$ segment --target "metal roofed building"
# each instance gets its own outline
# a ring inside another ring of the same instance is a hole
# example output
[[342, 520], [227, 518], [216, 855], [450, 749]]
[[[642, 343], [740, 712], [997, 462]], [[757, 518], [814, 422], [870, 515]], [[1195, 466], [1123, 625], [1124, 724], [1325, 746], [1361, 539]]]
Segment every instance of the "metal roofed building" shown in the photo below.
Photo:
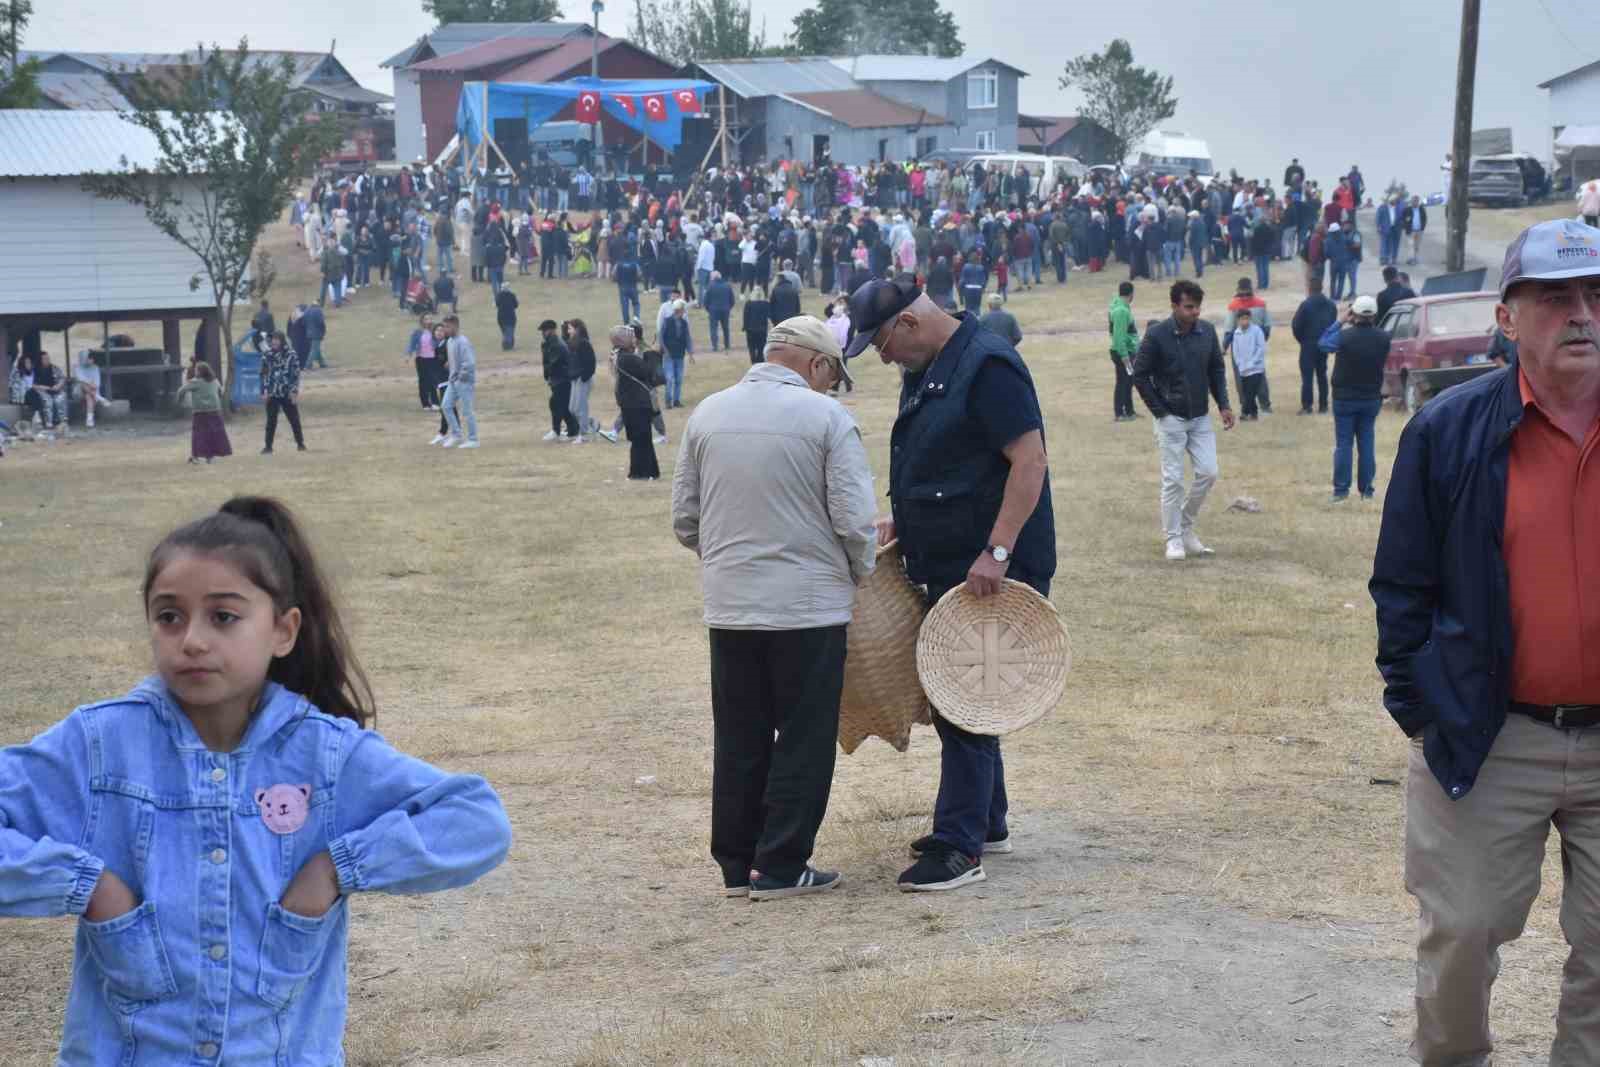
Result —
[[59, 331], [79, 322], [162, 321], [167, 356], [176, 364], [183, 356], [179, 321], [200, 319], [211, 352], [219, 351], [216, 313], [209, 284], [192, 290], [190, 280], [205, 273], [201, 260], [151, 225], [140, 207], [97, 197], [82, 187], [82, 175], [121, 170], [124, 157], [134, 165], [154, 166], [158, 157], [155, 137], [109, 110], [0, 110], [0, 217], [7, 219], [7, 240], [0, 244], [0, 352], [6, 373], [20, 345], [37, 347], [39, 332]]
[[[824, 156], [848, 164], [921, 156], [935, 150], [952, 148], [1015, 152], [1018, 146], [1018, 85], [1025, 72], [999, 60], [975, 55], [950, 58], [901, 55], [866, 55], [855, 57], [811, 57], [708, 61], [692, 65], [690, 69], [724, 87], [735, 99], [728, 120], [743, 163], [795, 158], [816, 161]], [[849, 98], [836, 95], [832, 105], [815, 100], [818, 95], [857, 93]], [[707, 106], [715, 116], [718, 100], [710, 97]]]

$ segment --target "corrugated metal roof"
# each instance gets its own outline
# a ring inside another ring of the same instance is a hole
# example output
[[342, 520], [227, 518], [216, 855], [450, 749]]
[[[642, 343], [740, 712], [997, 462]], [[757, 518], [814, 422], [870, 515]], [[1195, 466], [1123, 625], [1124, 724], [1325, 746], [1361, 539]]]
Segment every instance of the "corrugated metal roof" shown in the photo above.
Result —
[[570, 22], [517, 23], [463, 23], [446, 24], [425, 35], [381, 63], [381, 67], [405, 67], [412, 63], [419, 50], [425, 46], [431, 49], [435, 57], [446, 56], [483, 43], [504, 38], [515, 38], [523, 40], [559, 40], [577, 33], [583, 33], [590, 30], [589, 24]]
[[718, 82], [740, 97], [746, 99], [776, 95], [852, 90], [860, 88], [851, 77], [831, 60], [820, 57], [801, 57], [796, 59], [768, 58], [742, 60], [701, 62], [696, 65], [711, 79]]
[[[594, 43], [590, 38], [562, 42], [558, 47], [534, 56], [527, 61], [503, 72], [501, 80], [529, 83], [544, 83], [558, 78], [572, 69], [581, 65], [583, 74], [587, 75]], [[623, 42], [608, 38], [598, 41], [598, 55], [603, 55]]]
[[854, 78], [863, 82], [879, 81], [946, 82], [979, 66], [990, 64], [1002, 66], [1026, 77], [1026, 72], [1012, 65], [990, 57], [975, 55], [966, 55], [950, 58], [909, 55], [869, 54], [851, 57], [833, 57], [832, 62]]
[[62, 108], [73, 110], [131, 110], [132, 104], [104, 75], [97, 73], [69, 74], [65, 73], [41, 73], [37, 79], [41, 94]]
[[121, 171], [124, 156], [133, 166], [155, 166], [159, 152], [155, 138], [147, 131], [121, 118], [115, 111], [77, 111], [17, 109], [0, 111], [0, 177], [65, 177]]
[[306, 91], [312, 93], [351, 103], [362, 104], [379, 104], [393, 100], [390, 95], [367, 89], [357, 84], [326, 83], [312, 83], [305, 87]]
[[410, 70], [428, 74], [454, 74], [467, 73], [487, 67], [514, 61], [554, 50], [561, 46], [561, 42], [548, 40], [532, 40], [517, 38], [503, 38], [477, 44], [410, 65]]
[[831, 117], [853, 129], [914, 126], [935, 126], [948, 124], [944, 117], [888, 98], [864, 88], [836, 91], [787, 94], [794, 99], [827, 113]]

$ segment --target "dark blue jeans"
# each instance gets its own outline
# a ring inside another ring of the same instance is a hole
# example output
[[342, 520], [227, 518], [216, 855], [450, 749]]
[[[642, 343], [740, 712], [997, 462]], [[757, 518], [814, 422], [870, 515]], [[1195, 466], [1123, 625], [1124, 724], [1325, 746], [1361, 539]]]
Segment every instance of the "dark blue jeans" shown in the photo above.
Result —
[[1270, 255], [1256, 255], [1254, 259], [1257, 278], [1257, 289], [1268, 289], [1270, 282]]
[[[999, 736], [972, 734], [946, 721], [935, 711], [933, 722], [941, 740], [941, 777], [935, 804], [933, 838], [972, 857], [981, 857], [984, 841], [1008, 837], [1006, 818], [1008, 806]], [[1022, 581], [1048, 597], [1049, 579], [1039, 580], [1013, 571], [1007, 576]], [[947, 589], [929, 588], [929, 604], [935, 604]]]
[[1356, 479], [1358, 490], [1362, 496], [1370, 496], [1374, 491], [1376, 464], [1374, 452], [1375, 420], [1381, 410], [1381, 399], [1355, 401], [1334, 399], [1332, 408], [1336, 439], [1333, 457], [1333, 495], [1340, 497], [1348, 495], [1351, 483], [1352, 443], [1360, 453]]

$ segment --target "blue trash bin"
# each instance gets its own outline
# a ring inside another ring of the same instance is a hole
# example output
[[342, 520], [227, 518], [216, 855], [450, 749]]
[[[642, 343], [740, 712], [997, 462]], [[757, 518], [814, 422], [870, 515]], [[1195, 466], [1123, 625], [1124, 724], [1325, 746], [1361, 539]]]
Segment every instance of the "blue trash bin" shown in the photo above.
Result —
[[261, 356], [250, 343], [255, 331], [251, 331], [233, 350], [234, 376], [231, 395], [234, 408], [259, 405], [261, 401]]

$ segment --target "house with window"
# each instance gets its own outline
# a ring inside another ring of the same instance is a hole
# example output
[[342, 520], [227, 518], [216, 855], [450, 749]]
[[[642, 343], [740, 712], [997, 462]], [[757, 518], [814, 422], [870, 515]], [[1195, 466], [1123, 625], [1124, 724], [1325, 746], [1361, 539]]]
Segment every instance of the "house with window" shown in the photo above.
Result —
[[1087, 165], [1116, 162], [1117, 149], [1115, 137], [1096, 121], [1079, 115], [1059, 116], [1020, 115], [1019, 150], [1049, 156], [1069, 156]]
[[683, 72], [719, 84], [723, 92], [707, 96], [708, 113], [716, 120], [725, 106], [738, 160], [746, 164], [782, 159], [801, 159], [814, 162], [824, 158], [851, 165], [919, 157], [940, 149], [1018, 150], [1018, 87], [1025, 72], [998, 60], [974, 56], [950, 59], [922, 56], [868, 55], [856, 57], [804, 57], [706, 61], [689, 67]]
[[1578, 183], [1600, 176], [1600, 110], [1600, 59], [1557, 76], [1537, 86], [1549, 93], [1549, 120], [1555, 147], [1556, 164], [1560, 176], [1570, 176]]

